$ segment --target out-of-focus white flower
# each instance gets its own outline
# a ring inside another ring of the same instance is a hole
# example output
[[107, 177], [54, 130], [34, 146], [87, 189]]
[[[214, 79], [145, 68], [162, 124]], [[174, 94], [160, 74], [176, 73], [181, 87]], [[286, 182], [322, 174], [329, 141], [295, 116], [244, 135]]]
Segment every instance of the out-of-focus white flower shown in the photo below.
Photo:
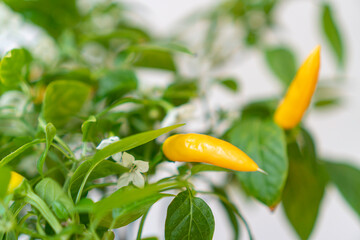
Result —
[[134, 156], [125, 152], [124, 152], [122, 156], [122, 160], [121, 164], [125, 167], [130, 169], [130, 171], [121, 175], [119, 179], [117, 184], [119, 188], [129, 185], [131, 182], [136, 186], [140, 188], [144, 188], [145, 181], [144, 176], [140, 173], [146, 173], [149, 169], [149, 163], [145, 161], [137, 160], [135, 160]]
[[[115, 136], [105, 139], [104, 138], [96, 148], [97, 149], [99, 150], [104, 148], [111, 144], [120, 140], [120, 138], [116, 136]], [[115, 161], [120, 162], [122, 155], [122, 153], [120, 152], [118, 153], [116, 153], [112, 155], [112, 157]]]
[[27, 99], [26, 95], [19, 91], [6, 91], [0, 98], [0, 108], [4, 108], [2, 110], [3, 113], [13, 113], [17, 115], [21, 115], [24, 111], [27, 101]]
[[161, 124], [161, 128], [185, 122], [190, 119], [194, 117], [194, 113], [196, 109], [196, 106], [192, 103], [188, 103], [172, 109], [168, 112], [166, 116], [163, 120]]

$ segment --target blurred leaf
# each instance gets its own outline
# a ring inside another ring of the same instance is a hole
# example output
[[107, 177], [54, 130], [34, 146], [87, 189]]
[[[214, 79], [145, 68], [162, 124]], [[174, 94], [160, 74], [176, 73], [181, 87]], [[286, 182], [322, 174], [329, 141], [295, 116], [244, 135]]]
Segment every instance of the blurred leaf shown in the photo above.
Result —
[[271, 120], [255, 117], [248, 117], [244, 116], [242, 120], [236, 123], [233, 127], [227, 134], [230, 142], [241, 149], [253, 159], [258, 165], [262, 169], [267, 172], [267, 175], [259, 172], [238, 172], [236, 173], [246, 192], [268, 206], [273, 206], [279, 203], [284, 185], [286, 180], [288, 169], [288, 162], [286, 154], [286, 144], [284, 131]]
[[9, 168], [5, 167], [0, 167], [0, 200], [2, 200], [5, 196], [7, 192], [9, 183], [10, 183], [11, 176], [11, 172]]
[[56, 134], [56, 129], [52, 123], [48, 123], [45, 128], [46, 142], [46, 146], [44, 151], [41, 156], [37, 162], [37, 168], [39, 173], [43, 176], [43, 166], [45, 162], [46, 157], [51, 145]]
[[99, 87], [97, 93], [99, 99], [108, 98], [112, 102], [122, 97], [129, 92], [137, 89], [138, 81], [136, 76], [134, 72], [130, 70], [126, 70], [118, 69], [120, 70], [111, 71], [107, 72], [105, 76], [102, 77], [99, 81]]
[[124, 138], [117, 142], [113, 143], [101, 150], [96, 152], [92, 159], [86, 161], [77, 168], [74, 174], [71, 178], [70, 185], [70, 189], [74, 192], [78, 192], [78, 187], [83, 188], [93, 170], [105, 159], [116, 153], [126, 151], [144, 144], [153, 140], [159, 136], [183, 125], [184, 124], [179, 124], [159, 129], [145, 132], [137, 134]]
[[24, 49], [14, 49], [10, 51], [1, 59], [0, 66], [0, 79], [3, 84], [9, 86], [17, 86], [17, 84], [21, 82], [22, 76], [22, 70], [24, 66], [30, 62], [31, 57], [29, 53], [29, 52]]
[[197, 164], [191, 168], [191, 174], [194, 175], [200, 172], [209, 171], [218, 171], [231, 172], [231, 170], [227, 169], [212, 165], [202, 164]]
[[342, 38], [332, 10], [331, 6], [328, 4], [323, 4], [321, 9], [322, 13], [322, 28], [324, 32], [326, 38], [330, 44], [331, 47], [337, 58], [338, 64], [341, 67], [345, 66], [344, 65], [344, 47]]
[[148, 50], [153, 51], [151, 50], [157, 51], [176, 52], [184, 53], [192, 55], [194, 54], [188, 49], [184, 46], [176, 43], [168, 42], [160, 42], [158, 43], [150, 43], [142, 44], [131, 46], [128, 49], [129, 51], [134, 52], [140, 52]]
[[238, 90], [238, 84], [236, 80], [237, 79], [231, 78], [226, 78], [222, 79], [219, 79], [218, 82], [225, 87], [230, 90], [234, 92], [237, 92]]
[[345, 163], [336, 163], [328, 161], [324, 163], [326, 163], [326, 168], [331, 180], [336, 186], [344, 198], [353, 209], [358, 215], [360, 218], [360, 187], [359, 189], [360, 183], [360, 170], [352, 166]]
[[291, 82], [295, 75], [297, 70], [295, 57], [293, 53], [289, 48], [285, 47], [270, 47], [272, 48], [267, 48], [265, 51], [265, 56], [267, 63], [271, 70], [278, 78], [282, 83], [284, 86], [288, 86]]
[[194, 197], [190, 191], [186, 189], [186, 191], [179, 193], [170, 204], [167, 211], [167, 215], [165, 225], [165, 239], [168, 240], [192, 239], [203, 240], [211, 240], [213, 236], [214, 230], [214, 217], [210, 208], [205, 201], [198, 197]]
[[95, 122], [96, 124], [96, 117], [92, 115], [82, 124], [81, 128], [83, 136], [82, 139], [83, 142], [87, 142], [89, 137], [88, 136], [90, 127], [94, 125]]
[[163, 98], [170, 102], [176, 106], [178, 106], [186, 103], [190, 101], [190, 100], [198, 95], [198, 88], [196, 82], [197, 81], [176, 81], [168, 86], [166, 90], [164, 91]]
[[58, 218], [63, 220], [67, 219], [74, 210], [74, 205], [72, 201], [57, 182], [50, 178], [45, 178], [39, 182], [36, 186], [35, 188], [35, 192], [49, 205], [54, 212]]
[[324, 194], [325, 184], [325, 180], [320, 168], [314, 163], [316, 157], [310, 157], [303, 153], [301, 153], [300, 147], [295, 142], [288, 144], [288, 155], [290, 164], [289, 167], [289, 174], [283, 194], [283, 206], [287, 217], [301, 239], [308, 239], [314, 227], [320, 206], [320, 204]]
[[89, 95], [90, 91], [90, 87], [83, 83], [76, 81], [59, 80], [51, 83], [48, 86], [45, 93], [44, 102], [42, 112], [44, 117], [47, 122], [53, 123], [55, 127], [61, 127], [67, 123], [71, 117], [75, 115], [80, 111], [82, 107]]
[[[106, 215], [108, 216], [103, 217], [99, 225], [102, 226], [113, 229], [125, 226], [141, 217], [143, 215], [148, 211], [150, 207], [160, 199], [166, 196], [166, 194], [154, 193], [154, 194], [141, 198], [137, 198], [137, 200], [132, 202], [128, 202], [120, 205], [121, 207], [112, 209], [112, 214]], [[123, 198], [127, 196], [127, 194], [137, 194], [132, 191], [127, 191], [128, 188], [120, 188], [118, 195], [112, 200], [116, 202], [118, 198]], [[120, 195], [120, 191], [123, 191], [122, 196]], [[140, 191], [138, 188], [136, 192]]]
[[41, 27], [50, 34], [53, 38], [58, 38], [65, 29], [74, 27], [80, 18], [76, 5], [76, 1], [74, 0], [49, 1], [45, 0], [4, 0], [4, 3], [8, 5], [12, 10], [19, 13], [26, 19]]

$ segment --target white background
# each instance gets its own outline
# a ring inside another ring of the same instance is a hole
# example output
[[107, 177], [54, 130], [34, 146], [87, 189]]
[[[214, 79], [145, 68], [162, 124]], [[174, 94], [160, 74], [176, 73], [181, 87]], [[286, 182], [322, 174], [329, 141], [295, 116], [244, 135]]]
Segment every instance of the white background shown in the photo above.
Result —
[[[344, 101], [340, 107], [334, 110], [311, 112], [305, 122], [315, 137], [319, 152], [323, 156], [340, 159], [360, 167], [359, 149], [360, 145], [360, 93], [360, 0], [339, 0], [332, 3], [345, 40], [347, 52], [347, 66], [343, 85], [339, 87], [344, 97]], [[282, 38], [295, 49], [299, 60], [304, 59], [314, 46], [318, 44], [325, 46], [322, 50], [322, 64], [320, 78], [324, 79], [336, 75], [336, 66], [329, 50], [320, 33], [318, 9], [320, 1], [293, 0], [283, 2], [277, 10], [277, 21], [281, 24], [282, 32]], [[319, 214], [318, 221], [311, 238], [317, 240], [360, 239], [360, 229], [359, 219], [344, 201], [335, 188], [328, 188]], [[140, 11], [141, 20], [157, 33], [165, 36], [171, 31], [174, 24], [190, 13], [214, 3], [214, 0], [141, 0], [133, 1], [127, 0], [131, 3], [139, 3], [142, 7]], [[273, 213], [259, 203], [251, 199], [239, 198], [237, 192], [232, 192], [237, 200], [237, 204], [248, 221], [256, 239], [296, 239], [296, 236], [286, 220], [281, 205]], [[266, 67], [261, 55], [256, 53], [246, 57], [246, 61], [234, 62], [229, 72], [238, 75], [242, 80], [241, 101], [245, 102], [251, 99], [275, 94], [280, 90], [276, 80]], [[24, 31], [15, 33], [11, 29], [22, 26], [19, 19], [13, 19], [7, 22], [5, 15], [6, 10], [0, 8], [0, 20], [3, 26], [4, 20], [10, 27], [10, 31], [0, 30], [0, 53], [17, 46], [16, 42], [26, 45], [36, 40], [38, 30], [26, 28]], [[163, 240], [164, 224], [168, 200], [163, 200], [152, 208], [145, 224], [143, 236], [157, 236]], [[226, 240], [232, 238], [232, 232], [221, 208], [213, 199], [204, 197], [212, 209], [215, 216], [216, 227], [214, 236], [214, 240]], [[229, 98], [220, 92], [215, 92], [213, 99], [223, 99], [229, 103], [239, 98], [235, 96]], [[132, 231], [128, 232], [129, 239], [135, 238], [131, 234], [137, 230], [137, 223], [131, 225]], [[214, 180], [223, 178], [221, 174], [215, 173], [211, 175]], [[247, 239], [244, 228], [243, 239]]]

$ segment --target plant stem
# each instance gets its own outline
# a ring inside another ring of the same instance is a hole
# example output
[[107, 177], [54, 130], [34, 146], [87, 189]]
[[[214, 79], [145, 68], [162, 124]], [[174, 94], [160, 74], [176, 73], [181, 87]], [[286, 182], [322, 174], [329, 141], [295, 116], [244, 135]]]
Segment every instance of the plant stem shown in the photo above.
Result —
[[136, 240], [141, 240], [141, 237], [143, 228], [145, 221], [146, 218], [148, 213], [149, 213], [149, 209], [143, 216], [140, 223], [138, 232]]

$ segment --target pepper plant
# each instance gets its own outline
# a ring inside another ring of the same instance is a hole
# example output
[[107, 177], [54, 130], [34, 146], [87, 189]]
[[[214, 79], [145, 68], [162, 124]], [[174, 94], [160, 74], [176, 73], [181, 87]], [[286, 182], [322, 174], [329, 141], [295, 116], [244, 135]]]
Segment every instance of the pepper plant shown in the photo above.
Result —
[[[69, 0], [56, 1], [36, 0], [3, 0], [0, 6], [10, 17], [19, 18], [38, 32], [37, 48], [25, 44], [0, 55], [0, 239], [15, 239], [25, 235], [32, 239], [115, 239], [116, 229], [127, 227], [138, 220], [137, 240], [143, 239], [142, 232], [149, 211], [160, 199], [173, 198], [168, 208], [163, 232], [151, 239], [187, 239], [212, 240], [216, 221], [211, 209], [202, 198], [208, 195], [220, 202], [230, 221], [234, 240], [242, 236], [240, 229], [245, 229], [250, 240], [254, 235], [234, 199], [228, 195], [231, 188], [235, 188], [275, 211], [280, 203], [284, 209], [287, 217], [300, 239], [308, 239], [313, 229], [327, 187], [334, 184], [354, 211], [360, 216], [360, 170], [341, 161], [329, 161], [326, 156], [318, 156], [312, 134], [301, 120], [311, 100], [317, 80], [319, 62], [305, 62], [296, 74], [298, 66], [294, 52], [286, 45], [272, 45], [265, 36], [270, 32], [276, 36], [275, 8], [287, 2], [271, 0], [225, 0], [190, 17], [184, 23], [185, 28], [165, 37], [158, 37], [132, 18], [133, 9], [120, 2], [105, 1], [93, 2]], [[223, 88], [240, 95], [239, 80], [231, 76], [216, 76], [209, 70], [222, 69], [236, 54], [244, 52], [261, 52], [269, 68], [279, 80], [285, 90], [290, 86], [283, 103], [277, 107], [285, 94], [266, 99], [258, 99], [240, 106], [235, 116], [227, 109], [212, 110], [208, 103], [211, 87]], [[340, 73], [346, 66], [344, 45], [331, 5], [326, 3], [317, 3], [321, 18], [319, 24], [339, 66]], [[167, 144], [162, 152], [163, 140], [172, 134], [185, 132], [184, 124], [191, 125], [191, 120], [200, 109], [204, 119], [203, 126], [196, 132], [207, 135], [195, 135], [196, 153], [189, 151], [186, 140]], [[339, 100], [335, 90], [325, 83], [319, 82], [312, 109], [338, 106]], [[146, 87], [141, 77], [146, 69], [156, 73], [166, 72], [171, 84]], [[188, 37], [191, 27], [201, 21], [205, 26], [196, 43]], [[221, 184], [206, 178], [204, 172], [223, 172], [227, 175]], [[181, 66], [195, 60], [198, 71], [191, 75], [185, 74]], [[205, 177], [209, 191], [199, 191], [195, 181]], [[159, 170], [166, 168], [176, 170], [159, 179]], [[223, 32], [226, 27], [235, 30], [228, 39]], [[257, 167], [250, 169], [243, 165], [243, 159]], [[228, 157], [230, 151], [236, 153], [236, 160]], [[298, 114], [296, 121], [292, 120], [291, 114]], [[6, 23], [1, 23], [1, 29], [7, 29]], [[187, 162], [173, 165], [172, 161]]]

